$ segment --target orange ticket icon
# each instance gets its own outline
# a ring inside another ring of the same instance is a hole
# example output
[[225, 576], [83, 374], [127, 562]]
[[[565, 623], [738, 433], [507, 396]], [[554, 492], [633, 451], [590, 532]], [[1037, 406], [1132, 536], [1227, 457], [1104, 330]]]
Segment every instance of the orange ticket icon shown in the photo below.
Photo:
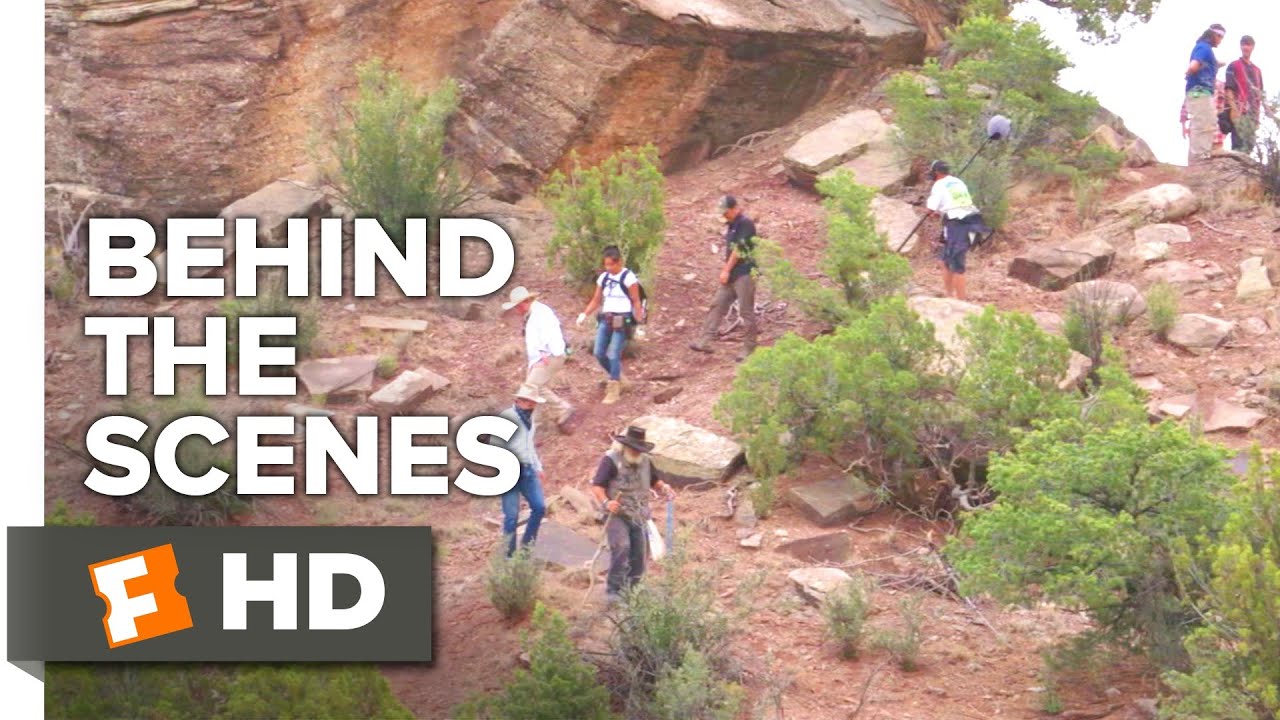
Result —
[[177, 591], [175, 581], [179, 572], [172, 544], [167, 544], [93, 564], [88, 566], [95, 593], [104, 601], [107, 611], [102, 619], [109, 647], [114, 648], [194, 627], [186, 598]]

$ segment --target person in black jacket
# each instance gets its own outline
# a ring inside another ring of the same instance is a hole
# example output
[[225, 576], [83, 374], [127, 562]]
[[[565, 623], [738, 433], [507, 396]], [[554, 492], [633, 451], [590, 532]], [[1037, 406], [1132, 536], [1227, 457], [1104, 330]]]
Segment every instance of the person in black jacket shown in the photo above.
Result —
[[725, 233], [724, 263], [719, 276], [719, 286], [713, 300], [699, 339], [688, 346], [693, 350], [708, 353], [712, 352], [710, 344], [717, 334], [720, 323], [736, 299], [744, 326], [743, 350], [736, 358], [742, 361], [755, 349], [757, 338], [757, 326], [755, 310], [755, 279], [753, 275], [755, 264], [752, 257], [756, 234], [756, 227], [752, 220], [744, 214], [736, 198], [730, 195], [722, 198], [719, 207], [727, 223]]

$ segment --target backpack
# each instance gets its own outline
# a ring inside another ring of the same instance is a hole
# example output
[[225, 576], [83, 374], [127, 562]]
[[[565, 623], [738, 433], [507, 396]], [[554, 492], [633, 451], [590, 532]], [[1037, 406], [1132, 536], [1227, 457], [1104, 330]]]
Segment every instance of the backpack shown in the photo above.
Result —
[[[626, 288], [625, 281], [630, 273], [634, 278], [634, 274], [630, 268], [625, 268], [619, 276], [617, 280], [611, 279], [607, 273], [604, 274], [604, 281], [605, 285], [612, 284], [620, 285], [626, 295]], [[639, 282], [637, 277], [636, 285], [639, 290], [640, 305], [646, 320], [648, 317], [647, 294], [645, 287]], [[636, 320], [633, 312], [631, 323], [628, 324], [628, 334], [630, 334], [634, 325], [643, 323]]]

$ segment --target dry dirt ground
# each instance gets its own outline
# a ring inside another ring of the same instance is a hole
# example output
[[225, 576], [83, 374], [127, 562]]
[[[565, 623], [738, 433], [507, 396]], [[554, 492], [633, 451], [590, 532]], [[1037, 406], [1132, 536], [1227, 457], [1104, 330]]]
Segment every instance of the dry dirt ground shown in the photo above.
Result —
[[[744, 605], [751, 610], [735, 631], [734, 650], [753, 698], [762, 701], [772, 687], [783, 687], [781, 706], [789, 720], [856, 717], [889, 720], [1042, 716], [1041, 648], [1088, 627], [1086, 617], [1058, 608], [1013, 609], [978, 601], [972, 608], [933, 594], [924, 598], [925, 636], [919, 670], [903, 673], [879, 651], [868, 651], [858, 660], [843, 660], [825, 636], [821, 615], [800, 600], [785, 575], [800, 563], [771, 549], [779, 542], [823, 533], [786, 506], [761, 524], [766, 539], [761, 549], [740, 548], [735, 522], [723, 518], [724, 489], [685, 491], [677, 502], [678, 529], [697, 564], [716, 571], [715, 591], [726, 607]], [[632, 383], [617, 406], [600, 405], [603, 375], [581, 344], [588, 334], [571, 326], [584, 298], [547, 269], [542, 249], [550, 229], [532, 200], [516, 209], [520, 260], [514, 281], [543, 291], [580, 348], [556, 388], [580, 410], [576, 433], [568, 436], [546, 431], [541, 441], [549, 498], [565, 485], [584, 486], [610, 434], [637, 416], [653, 412], [675, 415], [710, 429], [723, 430], [712, 417], [713, 402], [732, 382], [734, 344], [722, 343], [712, 357], [697, 355], [685, 347], [704, 316], [719, 262], [709, 247], [719, 232], [713, 201], [723, 192], [737, 193], [765, 236], [778, 240], [802, 269], [816, 272], [824, 240], [818, 198], [786, 183], [778, 162], [793, 129], [668, 179], [667, 238], [655, 278], [648, 278], [654, 321], [624, 375]], [[499, 532], [483, 518], [499, 514], [497, 502], [454, 493], [445, 498], [357, 498], [335, 477], [328, 496], [260, 499], [242, 522], [263, 525], [367, 525], [430, 524], [440, 541], [434, 665], [384, 665], [397, 696], [419, 717], [438, 718], [471, 694], [499, 687], [516, 666], [523, 623], [506, 624], [486, 600], [483, 573]], [[431, 327], [406, 347], [401, 367], [424, 365], [451, 378], [453, 385], [421, 410], [460, 418], [505, 406], [523, 371], [517, 326], [499, 317], [497, 297], [484, 301], [485, 319], [468, 323], [431, 310], [434, 302], [380, 297], [347, 309], [349, 298], [319, 301], [323, 325], [319, 354], [391, 353], [393, 335], [359, 328], [361, 313], [428, 318]], [[46, 337], [53, 354], [46, 381], [46, 432], [81, 447], [88, 422], [115, 409], [102, 401], [102, 347], [81, 335], [83, 315], [157, 312], [145, 301], [96, 302], [82, 298], [72, 305], [46, 304]], [[1063, 295], [1039, 291], [1006, 277], [1009, 259], [1028, 243], [1075, 230], [1075, 207], [1068, 195], [1047, 193], [1014, 210], [1010, 224], [993, 245], [971, 257], [970, 299], [1007, 309], [1063, 311]], [[1206, 386], [1229, 396], [1226, 374], [1280, 358], [1277, 335], [1239, 341], [1205, 357], [1193, 357], [1155, 342], [1139, 320], [1120, 336], [1132, 367], [1159, 376], [1170, 395]], [[862, 571], [907, 573], [942, 543], [948, 527], [886, 509], [854, 524], [855, 563]], [[1174, 259], [1211, 258], [1232, 274], [1251, 246], [1276, 246], [1274, 213], [1257, 207], [1224, 207], [1202, 213], [1188, 223], [1194, 242], [1173, 248]], [[1141, 718], [1132, 702], [1157, 692], [1152, 670], [1131, 657], [1097, 676], [1062, 689], [1067, 718]], [[46, 503], [50, 509], [59, 499], [109, 525], [132, 522], [114, 501], [89, 493], [81, 483], [88, 468], [60, 448], [46, 450]], [[584, 644], [599, 643], [605, 631], [600, 584], [586, 600], [581, 578], [551, 572], [542, 598], [569, 617]], [[1184, 298], [1183, 309], [1238, 320], [1256, 312], [1235, 303], [1233, 281], [1221, 290], [1208, 289]], [[1214, 436], [1228, 445], [1280, 446], [1280, 422], [1271, 417], [1249, 436]], [[768, 344], [787, 331], [809, 332], [801, 319], [783, 310], [765, 316], [761, 341]], [[875, 596], [875, 627], [899, 624], [896, 606], [904, 593], [881, 589]], [[1182, 176], [1180, 168], [1145, 169], [1143, 185], [1112, 185], [1109, 198]], [[941, 288], [938, 265], [922, 248], [913, 259], [916, 283]], [[195, 323], [214, 308], [211, 301], [184, 301], [171, 308], [181, 323]], [[134, 348], [133, 388], [149, 387], [145, 347]], [[654, 405], [651, 396], [672, 383], [684, 388], [669, 404]], [[815, 479], [824, 469], [808, 467], [782, 483]], [[566, 508], [553, 504], [550, 520], [573, 521]], [[334, 407], [345, 416], [368, 410], [359, 404]], [[598, 527], [580, 526], [595, 539]]]

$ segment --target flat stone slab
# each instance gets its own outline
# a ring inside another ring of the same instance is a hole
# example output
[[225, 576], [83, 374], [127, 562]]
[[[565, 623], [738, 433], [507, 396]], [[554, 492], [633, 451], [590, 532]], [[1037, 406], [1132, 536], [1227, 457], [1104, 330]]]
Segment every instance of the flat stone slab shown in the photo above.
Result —
[[906, 254], [912, 252], [918, 241], [919, 234], [908, 236], [917, 225], [920, 219], [913, 206], [904, 201], [877, 194], [871, 201], [871, 211], [878, 231], [886, 235], [889, 249]]
[[882, 137], [889, 128], [878, 111], [864, 109], [845, 114], [804, 135], [786, 151], [783, 157], [784, 165], [795, 180], [811, 183], [816, 176], [849, 160], [866, 149], [870, 143]]
[[859, 156], [819, 175], [817, 179], [821, 180], [839, 172], [846, 171], [850, 173], [856, 182], [882, 192], [891, 192], [900, 188], [911, 177], [911, 165], [909, 160], [905, 157], [895, 141], [887, 138], [874, 142]]
[[1190, 243], [1192, 239], [1189, 231], [1184, 225], [1169, 223], [1156, 223], [1137, 228], [1134, 232], [1134, 239], [1136, 244], [1157, 243], [1164, 243], [1168, 245]]
[[298, 364], [295, 368], [296, 375], [310, 395], [324, 395], [331, 399], [340, 396], [368, 393], [372, 388], [373, 378], [377, 363], [377, 355], [360, 355], [344, 357], [308, 360]]
[[1009, 267], [1008, 275], [1035, 287], [1051, 291], [1062, 290], [1075, 283], [1101, 277], [1110, 267], [1115, 255], [1115, 248], [1104, 239], [1095, 235], [1085, 234], [1064, 242], [1046, 244], [1034, 247], [1024, 254], [1014, 258]]
[[646, 441], [654, 444], [654, 450], [650, 453], [654, 468], [659, 478], [677, 487], [705, 481], [720, 481], [729, 477], [743, 461], [743, 451], [740, 445], [732, 440], [693, 425], [679, 418], [657, 415], [648, 415], [633, 420], [630, 424], [646, 429]]
[[424, 332], [428, 326], [427, 321], [423, 320], [366, 315], [361, 317], [361, 328], [410, 332]]
[[1230, 334], [1235, 327], [1235, 323], [1196, 313], [1180, 314], [1175, 321], [1166, 338], [1169, 343], [1197, 354], [1206, 354], [1217, 348]]
[[1131, 284], [1107, 280], [1090, 280], [1073, 285], [1067, 292], [1067, 303], [1068, 307], [1077, 302], [1089, 305], [1105, 305], [1108, 309], [1108, 315], [1115, 322], [1126, 324], [1146, 312], [1147, 304], [1141, 292]]
[[798, 592], [805, 601], [816, 606], [821, 606], [827, 594], [838, 589], [845, 584], [852, 581], [852, 577], [846, 572], [837, 568], [819, 567], [793, 569], [788, 575], [789, 580], [795, 585]]
[[425, 368], [418, 368], [414, 370], [404, 371], [392, 381], [375, 392], [369, 399], [371, 404], [382, 410], [390, 412], [410, 412], [423, 402], [427, 397], [448, 387], [450, 383], [449, 380]]
[[809, 538], [794, 540], [777, 546], [775, 550], [804, 562], [834, 564], [845, 563], [851, 557], [853, 548], [851, 535], [844, 532], [834, 532]]
[[836, 478], [790, 488], [787, 494], [788, 503], [812, 522], [823, 527], [845, 523], [860, 515], [873, 511], [877, 504], [874, 493], [860, 478], [850, 476]]
[[[587, 568], [600, 544], [600, 540], [590, 538], [556, 522], [545, 521], [540, 525], [537, 540], [532, 549], [532, 556], [549, 564], [572, 570]], [[591, 569], [600, 573], [608, 568], [609, 554], [606, 547], [600, 553]]]
[[1174, 285], [1194, 285], [1208, 282], [1211, 278], [1205, 270], [1190, 263], [1176, 260], [1159, 263], [1143, 271], [1142, 276], [1149, 284], [1162, 281]]
[[1160, 412], [1178, 419], [1185, 417], [1193, 411], [1200, 417], [1201, 427], [1204, 432], [1234, 431], [1250, 431], [1268, 417], [1266, 414], [1217, 398], [1199, 398], [1194, 394], [1187, 394], [1163, 400], [1157, 407]]

